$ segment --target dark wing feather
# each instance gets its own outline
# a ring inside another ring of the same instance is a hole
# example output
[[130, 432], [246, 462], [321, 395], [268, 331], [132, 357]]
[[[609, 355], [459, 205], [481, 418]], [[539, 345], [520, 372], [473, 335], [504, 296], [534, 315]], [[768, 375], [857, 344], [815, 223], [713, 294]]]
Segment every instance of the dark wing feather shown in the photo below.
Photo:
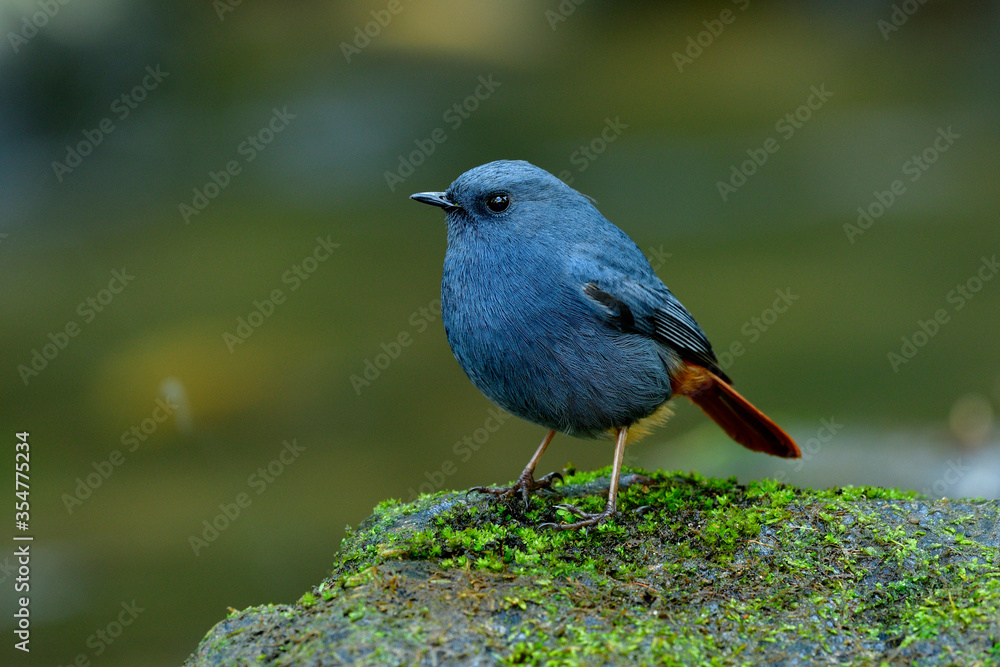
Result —
[[599, 288], [593, 283], [587, 283], [584, 287], [585, 294], [598, 302], [607, 309], [609, 317], [623, 330], [635, 330], [635, 320], [631, 310], [625, 303], [611, 294]]
[[669, 291], [669, 298], [663, 306], [655, 311], [652, 317], [654, 324], [654, 338], [675, 348], [682, 358], [702, 366], [712, 371], [731, 385], [731, 381], [718, 365], [718, 361], [706, 336], [692, 316]]
[[600, 286], [592, 281], [584, 285], [584, 293], [602, 306], [606, 317], [623, 330], [644, 334], [669, 347], [683, 359], [707, 368], [726, 381], [732, 383], [719, 366], [710, 343], [698, 324], [690, 314], [666, 287], [653, 291], [629, 281], [614, 281], [620, 283], [614, 287]]

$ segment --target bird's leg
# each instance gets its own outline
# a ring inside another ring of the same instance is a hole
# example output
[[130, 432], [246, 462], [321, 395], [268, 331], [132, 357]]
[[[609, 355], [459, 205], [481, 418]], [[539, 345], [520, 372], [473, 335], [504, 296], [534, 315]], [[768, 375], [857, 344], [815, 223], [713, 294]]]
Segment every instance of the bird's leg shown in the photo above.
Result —
[[557, 472], [550, 473], [538, 480], [533, 479], [534, 471], [541, 457], [556, 433], [554, 430], [550, 430], [545, 437], [515, 483], [509, 487], [473, 487], [469, 492], [473, 491], [495, 495], [501, 498], [507, 498], [520, 491], [525, 507], [529, 507], [529, 498], [532, 491], [543, 488], [550, 489], [552, 482], [556, 479], [563, 480], [562, 475]]
[[572, 530], [595, 525], [614, 515], [617, 510], [617, 499], [620, 476], [627, 436], [628, 428], [624, 427], [618, 429], [614, 461], [607, 504], [603, 512], [595, 513], [586, 513], [573, 505], [561, 504], [555, 507], [571, 512], [582, 520], [569, 524], [560, 524], [546, 523], [539, 527], [551, 527], [561, 530]]

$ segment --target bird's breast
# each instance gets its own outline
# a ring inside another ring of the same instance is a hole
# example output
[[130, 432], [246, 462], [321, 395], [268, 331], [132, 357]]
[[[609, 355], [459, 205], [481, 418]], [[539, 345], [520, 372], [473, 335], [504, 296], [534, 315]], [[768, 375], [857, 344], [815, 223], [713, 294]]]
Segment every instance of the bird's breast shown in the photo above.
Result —
[[583, 436], [603, 434], [608, 429], [630, 424], [654, 412], [670, 395], [670, 382], [661, 351], [653, 341], [641, 335], [623, 333], [598, 318], [581, 289], [559, 273], [557, 266], [520, 261], [469, 263], [453, 256], [446, 260], [442, 286], [442, 318], [450, 346], [463, 369], [478, 388], [501, 407], [525, 419], [564, 432]]

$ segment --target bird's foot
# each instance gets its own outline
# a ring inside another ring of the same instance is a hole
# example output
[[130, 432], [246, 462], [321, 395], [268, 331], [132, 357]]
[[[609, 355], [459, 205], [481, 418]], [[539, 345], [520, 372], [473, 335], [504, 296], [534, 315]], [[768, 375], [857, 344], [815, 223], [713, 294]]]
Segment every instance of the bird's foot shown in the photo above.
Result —
[[545, 523], [539, 525], [539, 528], [553, 528], [557, 530], [574, 530], [599, 524], [618, 513], [614, 504], [608, 503], [604, 511], [597, 513], [588, 513], [581, 510], [576, 506], [568, 504], [560, 504], [554, 507], [567, 511], [580, 518], [580, 521], [567, 524]]
[[550, 473], [537, 480], [533, 478], [532, 471], [526, 469], [514, 484], [508, 487], [473, 487], [468, 491], [490, 494], [502, 499], [510, 498], [519, 492], [524, 502], [526, 508], [529, 507], [529, 499], [532, 492], [541, 489], [551, 489], [552, 483], [557, 479], [562, 482], [563, 476], [557, 472]]

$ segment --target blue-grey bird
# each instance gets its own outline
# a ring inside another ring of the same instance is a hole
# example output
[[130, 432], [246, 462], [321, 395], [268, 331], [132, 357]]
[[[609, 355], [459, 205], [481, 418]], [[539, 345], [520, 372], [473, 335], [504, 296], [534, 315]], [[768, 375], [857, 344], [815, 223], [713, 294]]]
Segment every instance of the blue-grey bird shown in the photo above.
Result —
[[446, 191], [411, 194], [414, 200], [445, 209], [447, 222], [447, 244], [442, 283], [442, 319], [453, 354], [475, 386], [504, 410], [550, 430], [515, 484], [510, 487], [481, 487], [477, 490], [505, 497], [520, 492], [526, 504], [531, 491], [550, 487], [558, 472], [534, 480], [534, 469], [556, 432], [591, 438], [611, 435], [617, 441], [608, 501], [604, 512], [588, 514], [570, 505], [559, 505], [579, 517], [578, 522], [558, 526], [566, 530], [597, 524], [616, 513], [618, 485], [625, 445], [669, 417], [668, 401], [674, 396], [686, 396], [697, 404], [737, 442], [750, 449], [784, 457], [800, 457], [800, 449], [786, 433], [733, 389], [700, 326], [658, 277], [637, 245], [620, 229], [605, 218], [588, 199], [551, 174], [527, 162], [503, 160], [482, 165], [460, 175]]

